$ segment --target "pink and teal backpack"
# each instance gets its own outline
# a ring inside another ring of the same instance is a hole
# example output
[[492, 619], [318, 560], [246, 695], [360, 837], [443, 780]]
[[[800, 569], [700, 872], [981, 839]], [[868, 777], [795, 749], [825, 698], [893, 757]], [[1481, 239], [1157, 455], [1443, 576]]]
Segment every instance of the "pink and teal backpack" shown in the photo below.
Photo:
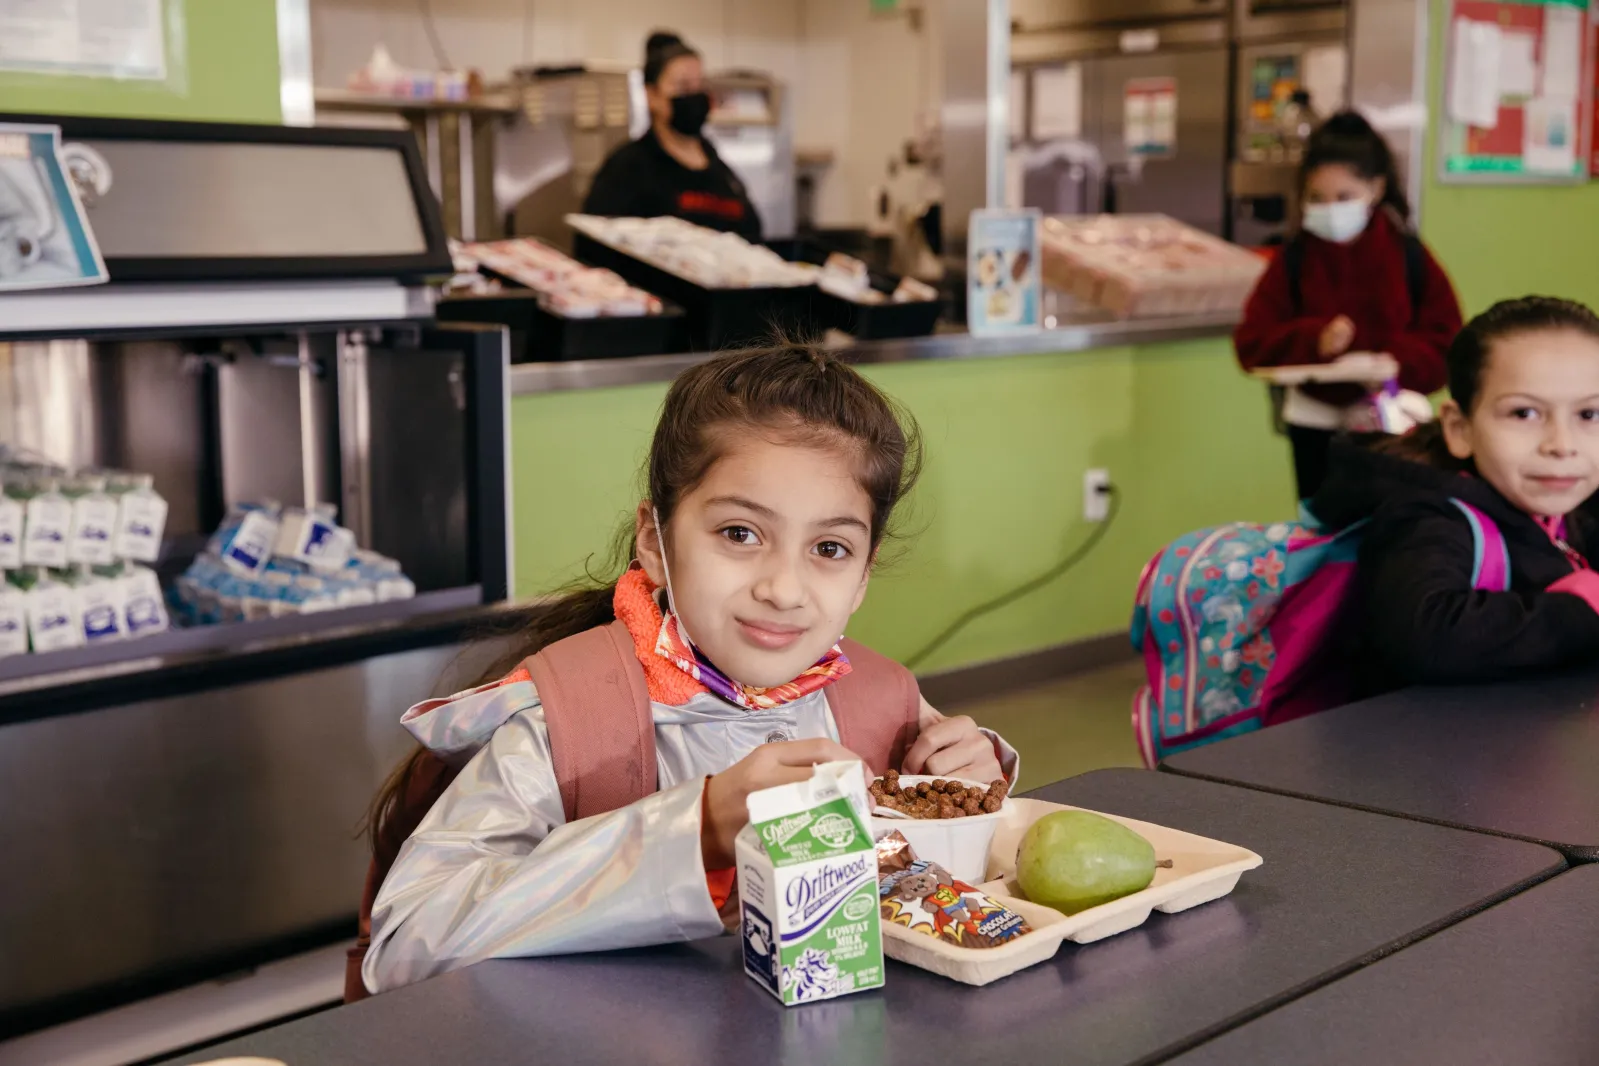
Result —
[[[1364, 523], [1329, 532], [1306, 512], [1299, 521], [1266, 526], [1236, 523], [1183, 536], [1155, 556], [1140, 578], [1131, 626], [1132, 643], [1144, 655], [1148, 682], [1133, 699], [1132, 722], [1143, 759], [1150, 768], [1169, 755], [1347, 703], [1355, 696], [1351, 666], [1357, 633], [1352, 631], [1353, 578]], [[1472, 526], [1475, 548], [1473, 588], [1502, 592], [1510, 588], [1509, 549], [1492, 518], [1458, 499], [1453, 501]]]

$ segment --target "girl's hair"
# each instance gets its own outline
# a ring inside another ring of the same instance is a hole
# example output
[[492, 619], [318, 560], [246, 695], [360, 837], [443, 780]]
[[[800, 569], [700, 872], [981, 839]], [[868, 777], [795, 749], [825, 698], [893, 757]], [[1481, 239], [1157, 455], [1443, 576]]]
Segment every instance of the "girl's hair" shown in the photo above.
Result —
[[1410, 223], [1411, 209], [1402, 184], [1393, 152], [1386, 141], [1362, 115], [1348, 110], [1336, 113], [1324, 121], [1308, 138], [1300, 170], [1300, 189], [1304, 188], [1313, 172], [1323, 165], [1340, 165], [1348, 167], [1364, 180], [1384, 179], [1385, 190], [1382, 203], [1393, 211], [1403, 223]]
[[[740, 433], [755, 433], [786, 443], [839, 449], [851, 458], [858, 482], [871, 501], [870, 549], [873, 558], [888, 533], [892, 511], [913, 487], [921, 469], [920, 434], [913, 418], [838, 357], [812, 346], [786, 344], [775, 347], [725, 354], [684, 371], [669, 388], [654, 434], [645, 469], [648, 498], [665, 527], [684, 497], [702, 482], [715, 463], [735, 447]], [[521, 661], [557, 641], [614, 620], [613, 599], [617, 580], [635, 554], [633, 519], [629, 518], [617, 535], [607, 578], [575, 584], [535, 611], [526, 626], [512, 638], [512, 648], [476, 682], [483, 685], [506, 675]], [[367, 830], [375, 854], [403, 843], [396, 822], [415, 775], [430, 755], [420, 747], [387, 780], [368, 811]]]
[[650, 34], [646, 42], [643, 69], [643, 78], [646, 85], [655, 86], [671, 61], [687, 56], [699, 58], [699, 53], [684, 42], [682, 38], [676, 34], [668, 31], [656, 31]]
[[[1451, 398], [1469, 416], [1475, 408], [1493, 345], [1511, 336], [1530, 332], [1571, 330], [1599, 340], [1599, 316], [1582, 303], [1554, 297], [1532, 296], [1499, 302], [1470, 320], [1455, 337], [1446, 354], [1448, 381]], [[1467, 469], [1470, 465], [1449, 454], [1439, 422], [1422, 425], [1409, 434], [1380, 443], [1378, 450], [1448, 469]]]

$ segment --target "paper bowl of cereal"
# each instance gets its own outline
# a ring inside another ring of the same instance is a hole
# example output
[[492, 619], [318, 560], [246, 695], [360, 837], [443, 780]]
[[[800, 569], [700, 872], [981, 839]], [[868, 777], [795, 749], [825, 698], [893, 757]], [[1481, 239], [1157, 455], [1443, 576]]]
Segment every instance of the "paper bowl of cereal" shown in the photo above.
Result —
[[975, 882], [984, 881], [990, 848], [1007, 803], [1008, 785], [1003, 779], [987, 784], [969, 780], [921, 775], [902, 775], [892, 771], [871, 783], [869, 790], [873, 806], [872, 831], [875, 839], [897, 830], [923, 859], [939, 864], [960, 880]]

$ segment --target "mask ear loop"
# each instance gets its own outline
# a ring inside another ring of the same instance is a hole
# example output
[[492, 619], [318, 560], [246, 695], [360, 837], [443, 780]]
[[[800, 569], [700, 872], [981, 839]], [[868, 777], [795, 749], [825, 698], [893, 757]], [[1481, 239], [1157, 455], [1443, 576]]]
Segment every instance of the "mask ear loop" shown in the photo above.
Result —
[[685, 622], [681, 613], [676, 611], [675, 600], [663, 532], [657, 509], [652, 505], [652, 519], [657, 535], [666, 583], [668, 606], [676, 618], [679, 632], [690, 649], [695, 648], [694, 643], [686, 628]]

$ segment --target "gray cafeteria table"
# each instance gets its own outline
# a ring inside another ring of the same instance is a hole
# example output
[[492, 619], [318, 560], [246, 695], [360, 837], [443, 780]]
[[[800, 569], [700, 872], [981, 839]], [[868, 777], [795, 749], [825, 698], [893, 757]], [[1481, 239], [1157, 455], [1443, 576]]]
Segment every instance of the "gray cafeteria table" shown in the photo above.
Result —
[[1591, 1066], [1599, 1054], [1599, 906], [1599, 865], [1586, 865], [1560, 875], [1401, 952], [1232, 1031], [1175, 1060], [1182, 1066], [1275, 1066], [1371, 1066], [1382, 1062], [1419, 1066]]
[[1528, 840], [1555, 847], [1575, 862], [1599, 861], [1599, 672], [1463, 688], [1409, 689], [1170, 757], [1162, 767], [1180, 774]]
[[886, 989], [786, 1010], [742, 974], [738, 941], [729, 937], [670, 947], [550, 959], [494, 961], [239, 1039], [182, 1061], [193, 1063], [230, 1055], [275, 1057], [292, 1066], [408, 1066], [455, 1061], [480, 1066], [526, 1062], [664, 1064], [737, 1062], [1016, 1063], [1052, 1061], [1116, 1064], [1158, 1061], [1336, 978], [1560, 871], [1561, 856], [1541, 846], [1145, 771], [1108, 769], [1060, 782], [1030, 795], [1175, 827], [1249, 847], [1264, 856], [1264, 866], [1244, 875], [1233, 895], [1177, 915], [1153, 914], [1145, 926], [1091, 945], [1065, 944], [1053, 960], [981, 989], [970, 988], [905, 965], [890, 964]]

